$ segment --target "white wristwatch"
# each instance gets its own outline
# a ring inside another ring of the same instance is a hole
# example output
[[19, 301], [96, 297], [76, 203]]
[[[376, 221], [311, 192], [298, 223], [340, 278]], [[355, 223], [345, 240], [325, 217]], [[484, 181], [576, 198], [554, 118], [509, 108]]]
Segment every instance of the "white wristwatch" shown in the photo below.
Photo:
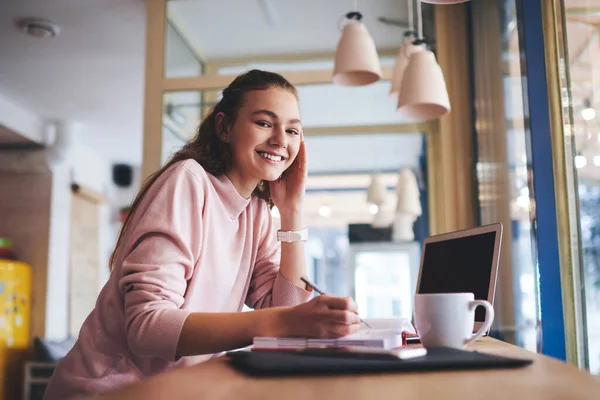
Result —
[[306, 241], [308, 238], [308, 231], [306, 227], [302, 230], [298, 231], [283, 231], [277, 230], [277, 241], [289, 243], [300, 241]]

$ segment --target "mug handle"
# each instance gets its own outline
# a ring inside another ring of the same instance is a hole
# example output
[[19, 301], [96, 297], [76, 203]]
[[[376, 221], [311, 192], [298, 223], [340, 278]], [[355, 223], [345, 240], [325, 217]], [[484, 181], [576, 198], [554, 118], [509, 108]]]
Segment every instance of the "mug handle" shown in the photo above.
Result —
[[476, 300], [469, 302], [469, 309], [474, 310], [477, 306], [481, 306], [485, 307], [486, 311], [486, 317], [484, 322], [481, 328], [470, 338], [465, 340], [465, 344], [469, 343], [482, 335], [486, 331], [490, 328], [492, 323], [494, 319], [494, 311], [492, 305], [488, 301], [482, 300]]

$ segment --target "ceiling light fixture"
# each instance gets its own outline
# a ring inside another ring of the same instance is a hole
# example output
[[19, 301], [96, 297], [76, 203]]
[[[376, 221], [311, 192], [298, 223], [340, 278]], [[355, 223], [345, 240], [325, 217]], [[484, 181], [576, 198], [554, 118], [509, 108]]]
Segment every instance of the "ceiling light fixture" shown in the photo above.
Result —
[[371, 182], [367, 190], [367, 203], [372, 204], [379, 206], [382, 205], [385, 201], [387, 190], [383, 182], [382, 176], [378, 173], [372, 175]]
[[580, 169], [586, 166], [587, 165], [587, 161], [586, 157], [581, 154], [577, 154], [574, 159], [575, 167], [578, 169]]
[[423, 50], [423, 47], [414, 45], [413, 42], [418, 38], [418, 34], [414, 29], [414, 25], [413, 0], [408, 0], [407, 3], [409, 19], [408, 18], [409, 23], [408, 30], [404, 34], [404, 40], [397, 54], [394, 65], [392, 74], [390, 95], [397, 100], [398, 97], [405, 69], [408, 65], [411, 55], [415, 52]]
[[[333, 83], [346, 86], [361, 86], [373, 83], [381, 79], [382, 73], [375, 44], [366, 27], [361, 21], [363, 16], [359, 11], [353, 11], [345, 14], [346, 23], [343, 28], [342, 35], [336, 49], [334, 64], [334, 70], [332, 79]], [[358, 1], [354, 0], [354, 10], [358, 8]]]
[[59, 26], [52, 22], [48, 20], [37, 18], [25, 18], [18, 21], [17, 24], [20, 30], [29, 35], [42, 38], [47, 38], [57, 36], [60, 30]]
[[594, 108], [592, 108], [591, 104], [591, 100], [588, 98], [584, 100], [584, 109], [582, 109], [581, 114], [583, 119], [587, 121], [589, 121], [595, 118], [596, 114]]
[[398, 174], [398, 179], [396, 189], [397, 201], [392, 230], [392, 237], [394, 241], [414, 241], [414, 232], [413, 227], [416, 220], [422, 213], [422, 209], [420, 199], [420, 191], [416, 176], [412, 170], [407, 168], [402, 168]]
[[369, 212], [374, 215], [378, 213], [379, 211], [379, 206], [375, 204], [369, 204]]
[[441, 68], [437, 62], [434, 53], [427, 48], [427, 43], [423, 36], [421, 3], [417, 0], [417, 31], [418, 37], [412, 44], [416, 46], [422, 46], [422, 50], [414, 52], [410, 55], [409, 61], [404, 72], [399, 92], [398, 103], [398, 113], [407, 118], [414, 121], [426, 121], [439, 118], [448, 113], [451, 108], [445, 80]]
[[331, 217], [332, 213], [331, 207], [327, 205], [322, 205], [318, 208], [318, 212], [320, 216], [324, 218], [327, 218]]
[[412, 43], [416, 38], [416, 32], [408, 31], [405, 34], [405, 41], [401, 46], [395, 60], [392, 74], [390, 95], [396, 99], [398, 98], [405, 70], [409, 63], [410, 58], [414, 53], [425, 50], [422, 46], [417, 46]]

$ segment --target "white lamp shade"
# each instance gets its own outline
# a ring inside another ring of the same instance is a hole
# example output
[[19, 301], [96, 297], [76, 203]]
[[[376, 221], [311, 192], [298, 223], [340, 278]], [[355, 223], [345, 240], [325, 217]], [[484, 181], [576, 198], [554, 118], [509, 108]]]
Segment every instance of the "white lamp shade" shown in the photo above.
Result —
[[385, 228], [389, 226], [390, 226], [391, 222], [392, 222], [389, 215], [383, 210], [380, 208], [376, 214], [375, 214], [372, 222], [371, 225], [373, 228]]
[[392, 241], [414, 241], [414, 233], [413, 226], [415, 221], [415, 217], [409, 214], [401, 213], [396, 213], [393, 221], [392, 228]]
[[370, 184], [367, 190], [367, 202], [379, 206], [385, 202], [386, 193], [386, 189], [384, 185], [380, 176], [378, 175], [374, 175]]
[[467, 2], [471, 0], [420, 0], [424, 3], [435, 4], [442, 5], [446, 5], [457, 4]]
[[374, 42], [368, 32], [364, 24], [359, 22], [345, 24], [339, 43], [336, 50], [333, 78], [334, 83], [347, 86], [358, 86], [371, 84], [379, 80], [382, 75], [379, 59]]
[[421, 46], [416, 46], [409, 42], [402, 45], [396, 57], [393, 69], [392, 74], [391, 86], [390, 95], [394, 97], [398, 96], [400, 90], [402, 79], [404, 75], [405, 70], [408, 65], [411, 55], [416, 52], [422, 51], [425, 49]]
[[420, 201], [420, 193], [416, 177], [410, 169], [405, 168], [400, 171], [398, 175], [398, 180], [396, 188], [397, 202], [396, 212], [403, 213], [414, 216], [420, 216], [422, 213], [422, 209]]
[[402, 80], [398, 100], [398, 113], [407, 118], [418, 121], [425, 121], [439, 118], [449, 112], [451, 108], [443, 73], [435, 58], [434, 54], [430, 50], [425, 50], [412, 54]]

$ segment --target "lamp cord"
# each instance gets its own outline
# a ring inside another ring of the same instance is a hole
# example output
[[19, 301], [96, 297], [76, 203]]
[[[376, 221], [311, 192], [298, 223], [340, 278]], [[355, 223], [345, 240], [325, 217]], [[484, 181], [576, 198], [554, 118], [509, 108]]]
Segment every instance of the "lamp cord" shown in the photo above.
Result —
[[417, 0], [417, 30], [418, 38], [423, 39], [422, 17], [421, 2], [421, 0]]
[[409, 14], [408, 23], [409, 31], [412, 32], [414, 32], [414, 24], [413, 5], [413, 0], [409, 0], [407, 1], [408, 5], [408, 16]]

